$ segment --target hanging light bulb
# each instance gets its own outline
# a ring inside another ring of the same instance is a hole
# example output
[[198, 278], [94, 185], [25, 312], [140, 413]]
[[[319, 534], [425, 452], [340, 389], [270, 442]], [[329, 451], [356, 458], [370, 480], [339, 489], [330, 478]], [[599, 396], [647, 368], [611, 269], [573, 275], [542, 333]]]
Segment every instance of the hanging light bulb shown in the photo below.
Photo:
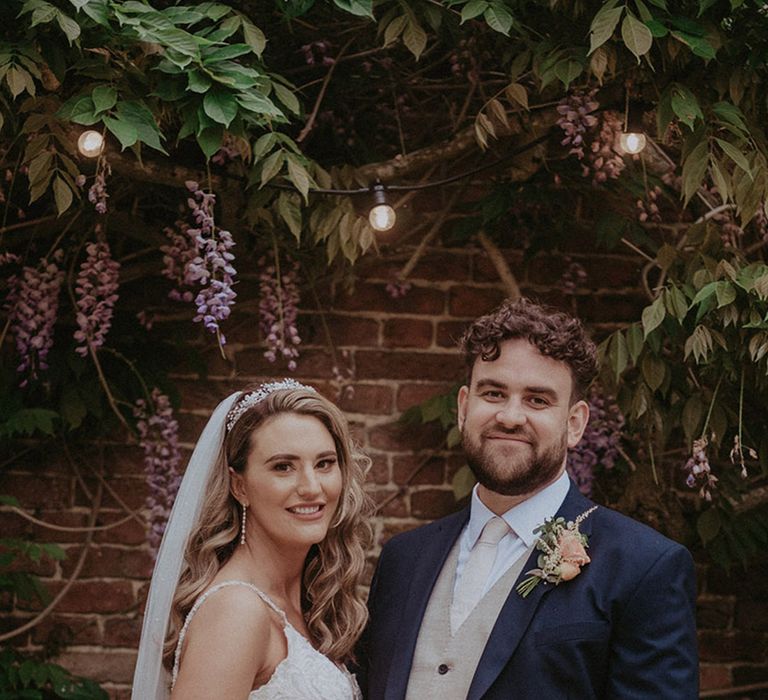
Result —
[[84, 156], [91, 158], [97, 157], [103, 152], [104, 146], [104, 137], [100, 132], [93, 130], [87, 130], [82, 133], [78, 139], [77, 145], [80, 153]]
[[396, 220], [396, 214], [393, 208], [387, 202], [385, 188], [381, 183], [376, 183], [372, 188], [374, 201], [374, 205], [369, 213], [369, 222], [372, 228], [377, 231], [388, 231], [394, 227]]
[[625, 132], [620, 135], [620, 147], [624, 153], [633, 155], [641, 152], [646, 147], [646, 137], [644, 133], [640, 132], [631, 131], [629, 132]]

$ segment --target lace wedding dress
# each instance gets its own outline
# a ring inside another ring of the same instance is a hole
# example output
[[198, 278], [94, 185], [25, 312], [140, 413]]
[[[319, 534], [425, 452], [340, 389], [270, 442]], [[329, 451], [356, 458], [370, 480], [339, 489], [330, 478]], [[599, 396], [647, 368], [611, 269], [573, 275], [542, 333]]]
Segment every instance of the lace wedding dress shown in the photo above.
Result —
[[288, 652], [286, 657], [279, 663], [269, 681], [249, 694], [248, 700], [361, 700], [362, 696], [353, 675], [342, 666], [338, 666], [314, 648], [307, 639], [289, 623], [285, 614], [266, 594], [252, 584], [242, 581], [232, 580], [223, 582], [211, 588], [198, 598], [189, 613], [181, 630], [176, 650], [172, 678], [172, 687], [175, 683], [178, 674], [181, 648], [191, 619], [208, 597], [224, 587], [235, 585], [244, 586], [254, 591], [282, 620], [287, 641]]

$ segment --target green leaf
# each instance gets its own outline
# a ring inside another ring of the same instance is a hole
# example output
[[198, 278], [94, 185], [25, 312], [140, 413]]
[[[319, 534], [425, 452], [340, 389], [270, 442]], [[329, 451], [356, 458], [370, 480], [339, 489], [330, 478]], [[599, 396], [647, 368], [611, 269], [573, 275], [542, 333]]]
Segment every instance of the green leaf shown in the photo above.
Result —
[[27, 408], [16, 411], [8, 418], [5, 423], [0, 424], [0, 434], [9, 437], [16, 435], [32, 435], [37, 432], [49, 435], [54, 435], [54, 421], [60, 416], [54, 411], [41, 408]]
[[56, 20], [60, 28], [64, 33], [70, 45], [79, 38], [81, 30], [79, 24], [74, 20], [65, 14], [57, 10]]
[[234, 96], [230, 93], [219, 91], [210, 91], [206, 93], [203, 102], [203, 107], [206, 114], [216, 122], [222, 125], [227, 128], [237, 114], [238, 110], [238, 104]]
[[162, 135], [155, 121], [154, 115], [143, 103], [137, 100], [119, 102], [116, 109], [117, 117], [124, 122], [133, 126], [137, 132], [139, 141], [167, 155], [167, 153], [161, 144], [160, 140]]
[[247, 93], [239, 93], [236, 98], [239, 105], [246, 110], [265, 117], [284, 117], [283, 113], [274, 103], [261, 93], [252, 90]]
[[736, 299], [736, 291], [732, 284], [726, 281], [718, 281], [716, 284], [716, 297], [718, 302], [717, 307], [721, 308], [730, 304]]
[[643, 309], [641, 317], [644, 334], [644, 338], [647, 338], [649, 334], [661, 324], [665, 317], [664, 299], [660, 296], [655, 299], [651, 305]]
[[121, 145], [121, 151], [135, 144], [138, 139], [138, 133], [135, 126], [120, 119], [104, 116], [103, 121], [108, 130], [117, 138]]
[[261, 186], [263, 186], [277, 174], [282, 167], [285, 157], [285, 155], [282, 150], [278, 150], [268, 157], [261, 165]]
[[616, 381], [618, 381], [628, 364], [628, 348], [623, 333], [617, 332], [612, 336], [608, 351], [608, 357], [610, 361]]
[[682, 426], [688, 443], [690, 443], [699, 436], [699, 429], [704, 416], [704, 406], [700, 397], [698, 394], [693, 394], [686, 402], [683, 408], [681, 419]]
[[408, 20], [405, 15], [400, 15], [393, 18], [387, 25], [384, 32], [384, 45], [387, 46], [396, 40], [402, 33], [406, 25]]
[[14, 66], [9, 68], [6, 74], [6, 81], [14, 99], [25, 90], [27, 83], [26, 75], [28, 75], [27, 72], [20, 68]]
[[667, 35], [669, 31], [663, 23], [656, 19], [645, 20], [646, 27], [647, 26], [651, 32], [651, 33], [654, 38], [661, 38]]
[[112, 86], [104, 85], [95, 87], [91, 94], [91, 98], [94, 109], [94, 114], [98, 115], [113, 108], [117, 101], [117, 92]]
[[678, 118], [692, 130], [693, 130], [696, 119], [705, 119], [695, 96], [687, 87], [676, 82], [672, 88], [670, 93], [672, 110]]
[[605, 4], [595, 16], [592, 21], [590, 28], [590, 54], [607, 41], [613, 34], [624, 10], [624, 6], [614, 8], [615, 2], [611, 2]]
[[334, 0], [334, 4], [338, 7], [354, 15], [374, 19], [372, 4], [372, 0]]
[[650, 49], [653, 42], [653, 38], [651, 32], [648, 27], [628, 11], [622, 23], [621, 32], [624, 43], [627, 47], [636, 57], [639, 62], [641, 56], [647, 53]]
[[728, 182], [718, 161], [713, 157], [712, 157], [709, 164], [711, 177], [714, 184], [723, 203], [726, 203], [730, 197], [730, 190]]
[[677, 287], [670, 287], [665, 294], [665, 304], [668, 311], [682, 324], [688, 312], [688, 303], [685, 294]]
[[211, 88], [212, 82], [210, 76], [197, 69], [192, 69], [187, 74], [187, 80], [189, 91], [196, 93], [204, 93]]
[[427, 40], [427, 35], [414, 16], [409, 16], [406, 27], [403, 32], [402, 38], [405, 45], [418, 61], [426, 46]]
[[452, 487], [455, 499], [460, 500], [470, 494], [476, 482], [474, 475], [468, 465], [464, 465], [457, 470], [452, 479]]
[[261, 57], [262, 54], [266, 46], [267, 41], [263, 32], [249, 20], [245, 17], [242, 17], [242, 28], [245, 42], [249, 45], [257, 56]]
[[263, 134], [255, 143], [252, 148], [252, 154], [253, 158], [258, 160], [266, 153], [272, 149], [276, 142], [276, 135], [272, 131], [266, 134]]
[[495, 31], [507, 36], [513, 24], [513, 17], [505, 7], [500, 3], [492, 3], [485, 11], [483, 16], [489, 27]]
[[212, 64], [237, 58], [252, 52], [251, 47], [247, 44], [241, 43], [239, 44], [229, 44], [225, 46], [207, 49], [202, 52], [202, 58], [203, 64], [209, 67]]
[[715, 282], [710, 282], [702, 287], [697, 293], [693, 299], [691, 303], [691, 307], [705, 301], [714, 294], [716, 293], [717, 283]]
[[310, 178], [309, 174], [302, 164], [294, 156], [287, 155], [286, 159], [288, 168], [288, 178], [296, 187], [303, 197], [306, 204], [308, 201], [308, 195], [310, 184]]
[[745, 172], [752, 178], [752, 175], [748, 160], [742, 152], [732, 144], [722, 139], [716, 137], [715, 140], [722, 149], [725, 154], [732, 160]]
[[461, 15], [461, 24], [480, 15], [488, 8], [489, 4], [486, 0], [471, 0], [462, 8]]
[[59, 216], [67, 210], [68, 210], [72, 203], [73, 199], [73, 192], [60, 176], [56, 176], [53, 182], [53, 190], [57, 212]]
[[641, 325], [637, 323], [633, 323], [630, 327], [626, 329], [626, 343], [632, 362], [635, 366], [644, 346], [644, 340], [643, 331]]
[[649, 21], [653, 20], [653, 16], [648, 8], [642, 0], [635, 0], [635, 4], [637, 8], [640, 18], [646, 25]]
[[50, 170], [53, 160], [53, 155], [50, 151], [46, 150], [39, 153], [34, 159], [29, 162], [28, 169], [28, 177], [30, 184], [33, 184], [40, 180]]
[[300, 239], [302, 227], [302, 220], [301, 209], [299, 205], [298, 198], [295, 194], [283, 191], [279, 195], [277, 203], [277, 208], [278, 212], [298, 242]]
[[748, 136], [748, 130], [744, 116], [740, 109], [729, 102], [722, 101], [712, 105], [711, 110], [716, 115], [725, 123], [733, 126], [742, 133], [745, 137]]
[[706, 173], [709, 162], [709, 155], [708, 144], [706, 140], [702, 140], [689, 154], [683, 164], [682, 174], [684, 202], [686, 206], [701, 185]]
[[196, 139], [202, 151], [207, 158], [212, 157], [221, 147], [224, 135], [224, 130], [220, 125], [203, 129], [198, 133]]
[[671, 36], [688, 46], [694, 54], [708, 60], [714, 58], [716, 54], [716, 48], [708, 41], [706, 37], [693, 35], [678, 31], [672, 31]]
[[656, 391], [663, 383], [667, 370], [666, 364], [663, 361], [652, 354], [649, 353], [645, 355], [642, 364], [642, 371], [643, 377], [652, 391]]
[[61, 118], [68, 119], [78, 124], [87, 125], [91, 125], [100, 120], [96, 113], [96, 109], [92, 99], [89, 95], [75, 100], [71, 100], [64, 104], [57, 113]]
[[572, 59], [565, 59], [555, 64], [554, 69], [555, 74], [567, 88], [573, 80], [581, 74], [583, 70], [583, 66], [579, 61]]
[[300, 104], [294, 92], [277, 82], [273, 82], [272, 86], [276, 96], [280, 101], [284, 105], [289, 109], [289, 111], [296, 115], [300, 114]]

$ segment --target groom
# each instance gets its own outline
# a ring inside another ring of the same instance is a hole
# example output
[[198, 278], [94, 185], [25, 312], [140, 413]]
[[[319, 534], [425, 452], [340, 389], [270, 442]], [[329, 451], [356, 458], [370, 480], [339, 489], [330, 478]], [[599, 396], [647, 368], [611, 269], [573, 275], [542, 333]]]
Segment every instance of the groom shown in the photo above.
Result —
[[[457, 700], [654, 699], [696, 699], [698, 681], [693, 563], [687, 550], [649, 528], [584, 498], [565, 474], [566, 450], [579, 442], [590, 416], [584, 394], [596, 373], [596, 349], [576, 319], [523, 300], [508, 303], [474, 322], [461, 340], [470, 378], [458, 395], [458, 421], [466, 457], [478, 481], [467, 509], [392, 539], [384, 546], [369, 594], [370, 621], [360, 645], [360, 679], [364, 694], [371, 700]], [[553, 516], [561, 517], [558, 544], [547, 553], [535, 549], [537, 527]], [[525, 596], [516, 589], [525, 578], [534, 584]], [[542, 566], [547, 582], [530, 573]], [[577, 522], [575, 528], [562, 534], [567, 522]]]

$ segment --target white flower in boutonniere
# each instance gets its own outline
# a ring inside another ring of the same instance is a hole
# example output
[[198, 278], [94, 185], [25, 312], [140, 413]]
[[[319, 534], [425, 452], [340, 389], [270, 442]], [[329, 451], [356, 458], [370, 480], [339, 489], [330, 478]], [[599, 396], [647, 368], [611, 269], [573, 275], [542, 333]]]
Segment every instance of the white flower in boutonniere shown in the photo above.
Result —
[[538, 568], [528, 571], [526, 579], [520, 583], [516, 590], [522, 597], [526, 597], [541, 580], [557, 585], [563, 581], [569, 581], [579, 574], [582, 566], [589, 563], [590, 559], [586, 552], [588, 545], [588, 538], [579, 531], [579, 525], [599, 506], [594, 506], [577, 517], [575, 521], [567, 522], [561, 517], [556, 519], [550, 518], [534, 530], [539, 536], [536, 542], [536, 548], [543, 552], [538, 558]]

